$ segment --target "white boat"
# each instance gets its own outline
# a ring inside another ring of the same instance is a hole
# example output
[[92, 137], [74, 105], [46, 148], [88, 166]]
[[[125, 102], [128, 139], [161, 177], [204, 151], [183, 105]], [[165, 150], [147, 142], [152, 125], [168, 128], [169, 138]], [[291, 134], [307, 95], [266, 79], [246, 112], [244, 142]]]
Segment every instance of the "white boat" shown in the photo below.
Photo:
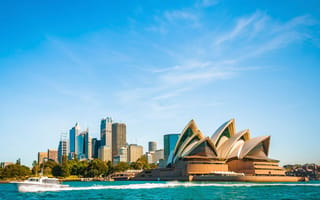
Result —
[[12, 182], [16, 184], [17, 184], [17, 188], [19, 192], [31, 192], [48, 191], [52, 191], [63, 188], [69, 187], [69, 185], [67, 185], [61, 184], [59, 180], [55, 178], [50, 178], [43, 176], [39, 177], [32, 177], [27, 179], [27, 180], [20, 182]]

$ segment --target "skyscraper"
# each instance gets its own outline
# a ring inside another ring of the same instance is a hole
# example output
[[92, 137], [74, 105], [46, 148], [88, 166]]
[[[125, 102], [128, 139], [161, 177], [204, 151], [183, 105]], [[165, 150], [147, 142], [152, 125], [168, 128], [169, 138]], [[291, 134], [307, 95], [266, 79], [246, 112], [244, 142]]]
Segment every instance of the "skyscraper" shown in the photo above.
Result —
[[92, 140], [90, 136], [89, 135], [88, 129], [84, 136], [84, 152], [87, 159], [91, 160], [92, 158]]
[[85, 134], [86, 132], [85, 131], [81, 132], [79, 135], [78, 134], [76, 138], [77, 138], [76, 142], [77, 146], [77, 157], [80, 161], [81, 160], [85, 159], [85, 153], [84, 149], [85, 141], [83, 140], [85, 140], [84, 136], [85, 138]]
[[170, 155], [171, 154], [173, 153], [176, 143], [180, 135], [181, 134], [167, 134], [165, 135], [164, 136], [164, 157], [165, 163], [166, 163]]
[[58, 160], [61, 165], [63, 158], [63, 156], [67, 156], [68, 154], [68, 148], [67, 133], [62, 133], [61, 136], [58, 148]]
[[92, 158], [98, 158], [98, 152], [101, 145], [100, 144], [100, 140], [99, 140], [96, 138], [92, 138]]
[[77, 122], [75, 125], [75, 126], [70, 129], [69, 134], [69, 159], [73, 159], [74, 155], [77, 154], [78, 154], [78, 148], [77, 141], [77, 137], [80, 132], [80, 126]]
[[105, 146], [105, 145], [110, 147], [111, 149], [112, 147], [112, 118], [110, 117], [108, 117], [101, 120], [100, 129], [101, 145], [101, 146]]
[[82, 131], [77, 137], [78, 153], [78, 159], [81, 160], [87, 159], [91, 159], [92, 155], [91, 137], [89, 135], [89, 130], [87, 129], [86, 131]]
[[119, 155], [120, 148], [126, 146], [126, 124], [122, 123], [113, 123], [112, 126], [112, 157], [115, 156]]
[[134, 144], [130, 144], [128, 147], [128, 162], [134, 162], [138, 160], [143, 154], [143, 147], [140, 145]]
[[[107, 117], [102, 119], [100, 125], [100, 130], [101, 144], [99, 148], [100, 156], [97, 156], [102, 160], [112, 160], [112, 121], [111, 117]], [[102, 155], [103, 157], [103, 158], [101, 157]], [[106, 155], [109, 154], [111, 155]]]
[[157, 143], [154, 141], [150, 141], [148, 144], [148, 150], [149, 152], [157, 150]]

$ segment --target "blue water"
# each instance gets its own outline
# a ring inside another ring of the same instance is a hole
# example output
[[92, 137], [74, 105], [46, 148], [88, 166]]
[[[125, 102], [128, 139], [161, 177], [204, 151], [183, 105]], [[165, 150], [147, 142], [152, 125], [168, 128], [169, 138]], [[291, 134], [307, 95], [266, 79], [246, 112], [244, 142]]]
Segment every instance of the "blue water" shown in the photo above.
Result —
[[70, 188], [60, 189], [53, 191], [19, 193], [14, 184], [0, 184], [0, 199], [84, 199], [139, 199], [223, 199], [320, 199], [320, 181], [312, 181], [305, 183], [259, 183], [225, 182], [164, 182], [160, 181], [156, 182], [141, 182], [128, 181], [124, 182], [69, 182], [63, 183], [70, 185]]

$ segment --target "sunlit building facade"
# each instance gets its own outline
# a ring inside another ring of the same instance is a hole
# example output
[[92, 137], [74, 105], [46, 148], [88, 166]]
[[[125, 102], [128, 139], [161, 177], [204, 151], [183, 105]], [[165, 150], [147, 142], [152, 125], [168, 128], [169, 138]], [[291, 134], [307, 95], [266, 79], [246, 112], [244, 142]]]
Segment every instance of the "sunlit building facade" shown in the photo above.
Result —
[[113, 123], [112, 126], [112, 157], [117, 156], [119, 155], [120, 149], [121, 147], [125, 147], [126, 145], [126, 124], [122, 123]]

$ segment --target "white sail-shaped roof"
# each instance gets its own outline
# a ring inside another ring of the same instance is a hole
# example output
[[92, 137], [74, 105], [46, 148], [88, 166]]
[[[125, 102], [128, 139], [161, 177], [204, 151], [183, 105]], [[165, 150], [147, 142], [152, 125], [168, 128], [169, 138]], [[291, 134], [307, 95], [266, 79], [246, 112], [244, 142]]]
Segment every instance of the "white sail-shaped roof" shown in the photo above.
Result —
[[177, 159], [181, 157], [182, 152], [190, 145], [194, 145], [195, 143], [196, 142], [200, 140], [204, 137], [200, 130], [198, 128], [194, 120], [191, 120], [183, 130], [177, 142], [174, 150], [173, 157], [171, 162], [174, 163]]
[[270, 136], [262, 136], [260, 137], [252, 138], [244, 143], [239, 156], [239, 159], [243, 159], [244, 157], [248, 157], [256, 159], [267, 159], [269, 148], [270, 140]]
[[235, 120], [233, 119], [231, 119], [220, 126], [215, 132], [212, 136], [211, 138], [215, 146], [218, 147], [228, 140], [230, 137], [234, 136], [236, 130], [235, 127]]
[[231, 119], [220, 126], [212, 136], [211, 138], [207, 137], [205, 138], [201, 132], [198, 128], [194, 120], [191, 120], [185, 127], [181, 133], [179, 137], [173, 152], [170, 155], [167, 162], [168, 165], [171, 166], [179, 160], [183, 158], [193, 159], [197, 156], [200, 156], [202, 158], [207, 157], [211, 159], [213, 158], [221, 160], [229, 161], [235, 159], [269, 160], [268, 155], [270, 139], [270, 136], [266, 136], [258, 137], [250, 139], [250, 133], [249, 129], [240, 132], [236, 134], [235, 131], [235, 120]]
[[219, 156], [224, 159], [229, 157], [229, 155], [235, 147], [233, 146], [240, 140], [246, 141], [249, 140], [250, 136], [249, 128], [245, 130], [240, 132], [236, 134], [230, 138], [225, 142], [217, 148]]

